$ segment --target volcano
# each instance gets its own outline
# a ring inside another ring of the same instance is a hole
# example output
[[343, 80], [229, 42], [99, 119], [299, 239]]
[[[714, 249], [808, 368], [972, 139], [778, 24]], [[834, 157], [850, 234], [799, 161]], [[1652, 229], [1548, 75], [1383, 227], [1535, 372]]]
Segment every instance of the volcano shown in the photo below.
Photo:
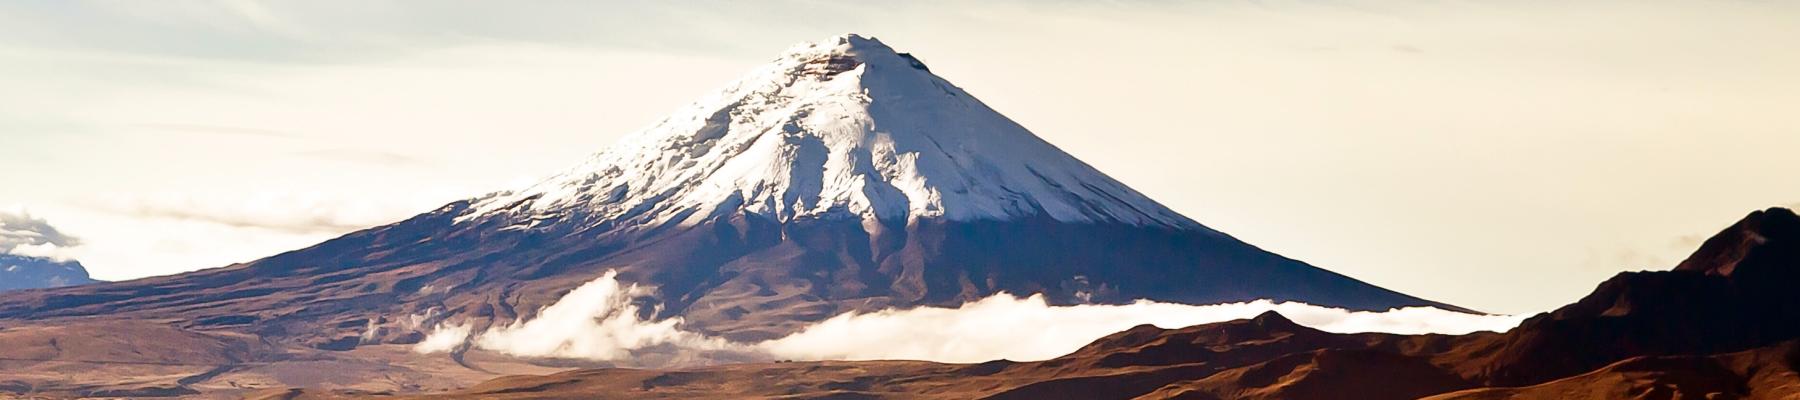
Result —
[[187, 330], [244, 332], [275, 343], [344, 351], [364, 344], [418, 342], [427, 327], [442, 323], [470, 324], [477, 328], [528, 317], [579, 285], [614, 270], [619, 280], [651, 288], [646, 310], [661, 317], [681, 316], [686, 328], [746, 342], [778, 337], [814, 321], [847, 312], [961, 303], [1000, 293], [1041, 293], [1054, 304], [1119, 303], [1139, 299], [1198, 304], [1268, 299], [1363, 310], [1416, 306], [1461, 309], [1384, 289], [1257, 248], [1183, 216], [1062, 151], [930, 71], [920, 59], [868, 37], [846, 35], [792, 48], [765, 66], [572, 168], [535, 184], [452, 203], [398, 223], [362, 230], [307, 248], [241, 264], [171, 276], [0, 295], [0, 320], [122, 319], [163, 322]]

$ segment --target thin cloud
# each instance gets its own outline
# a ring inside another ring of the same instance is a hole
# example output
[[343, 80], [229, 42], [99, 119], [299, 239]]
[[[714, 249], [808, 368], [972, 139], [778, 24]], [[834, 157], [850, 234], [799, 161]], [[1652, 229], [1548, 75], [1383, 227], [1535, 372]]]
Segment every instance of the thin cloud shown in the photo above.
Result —
[[1676, 237], [1669, 242], [1669, 249], [1676, 251], [1690, 251], [1696, 249], [1702, 245], [1704, 241], [1710, 238], [1712, 234], [1690, 234]]
[[152, 205], [142, 205], [126, 212], [134, 216], [199, 221], [241, 228], [257, 228], [298, 233], [319, 233], [342, 232], [368, 227], [367, 225], [342, 221], [334, 216], [314, 213], [298, 216], [276, 216], [235, 213], [220, 213], [209, 210], [200, 210], [177, 207], [164, 207]]
[[139, 218], [155, 218], [202, 222], [240, 228], [255, 228], [297, 234], [332, 234], [348, 232], [379, 225], [397, 219], [395, 210], [381, 210], [373, 205], [305, 194], [283, 193], [260, 193], [249, 195], [209, 196], [172, 194], [119, 199], [92, 206], [103, 211]]
[[268, 129], [199, 124], [165, 123], [139, 123], [131, 126], [178, 133], [235, 136], [245, 136], [269, 138], [292, 139], [302, 136], [295, 133]]
[[431, 164], [428, 160], [393, 152], [374, 150], [347, 148], [334, 148], [305, 151], [294, 153], [295, 155], [308, 158], [337, 161], [393, 167], [421, 166]]

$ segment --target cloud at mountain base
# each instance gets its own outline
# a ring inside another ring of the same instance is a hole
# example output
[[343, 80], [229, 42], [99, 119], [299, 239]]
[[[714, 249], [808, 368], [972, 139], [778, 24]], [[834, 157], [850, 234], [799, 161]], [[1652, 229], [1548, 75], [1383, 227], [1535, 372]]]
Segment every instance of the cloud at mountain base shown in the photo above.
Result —
[[1043, 360], [1067, 354], [1101, 337], [1145, 323], [1168, 329], [1247, 318], [1273, 310], [1302, 325], [1335, 333], [1380, 332], [1402, 334], [1463, 334], [1478, 331], [1504, 331], [1516, 326], [1527, 316], [1500, 316], [1468, 314], [1427, 307], [1411, 307], [1379, 312], [1354, 311], [1295, 302], [1278, 303], [1266, 300], [1210, 305], [1191, 305], [1140, 300], [1129, 304], [1050, 306], [1040, 294], [1022, 298], [1002, 293], [955, 308], [924, 307], [904, 310], [887, 310], [865, 314], [844, 314], [816, 323], [790, 336], [758, 344], [758, 347], [785, 358], [806, 359], [918, 359], [943, 362], [978, 362], [999, 359], [1020, 361]]
[[[460, 325], [441, 326], [414, 349], [423, 353], [453, 351], [467, 346], [519, 356], [610, 361], [628, 365], [701, 364], [724, 357], [736, 359], [854, 360], [903, 359], [966, 363], [1003, 359], [1018, 361], [1044, 360], [1067, 354], [1101, 337], [1142, 324], [1174, 328], [1253, 317], [1272, 310], [1302, 325], [1337, 333], [1380, 332], [1403, 334], [1462, 334], [1479, 331], [1508, 331], [1529, 315], [1476, 315], [1425, 307], [1400, 308], [1381, 312], [1353, 311], [1294, 302], [1259, 301], [1211, 305], [1190, 305], [1142, 300], [1128, 304], [1052, 306], [1039, 295], [1020, 297], [1003, 293], [956, 307], [925, 307], [842, 314], [814, 324], [788, 336], [758, 343], [740, 343], [681, 329], [682, 319], [640, 320], [639, 307], [630, 300], [649, 293], [647, 289], [620, 283], [611, 272], [570, 292], [530, 320], [516, 321], [481, 333]], [[656, 361], [638, 359], [653, 353]]]
[[536, 318], [507, 325], [483, 333], [473, 343], [478, 347], [520, 356], [618, 360], [627, 359], [634, 350], [663, 346], [674, 346], [682, 349], [708, 351], [742, 349], [743, 345], [679, 329], [680, 319], [670, 319], [654, 321], [639, 319], [640, 308], [631, 302], [632, 298], [651, 294], [649, 290], [635, 285], [624, 285], [616, 279], [616, 272], [610, 271], [601, 277], [575, 289], [538, 313]]

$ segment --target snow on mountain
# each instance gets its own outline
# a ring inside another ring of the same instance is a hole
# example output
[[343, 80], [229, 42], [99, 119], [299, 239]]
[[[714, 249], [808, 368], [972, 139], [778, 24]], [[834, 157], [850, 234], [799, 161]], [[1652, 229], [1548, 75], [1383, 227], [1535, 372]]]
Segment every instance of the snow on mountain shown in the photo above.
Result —
[[613, 221], [622, 226], [658, 226], [672, 222], [691, 224], [722, 213], [741, 211], [777, 220], [859, 218], [866, 220], [907, 221], [921, 217], [954, 220], [1004, 220], [1040, 215], [1067, 222], [1110, 222], [1188, 230], [1209, 230], [1111, 178], [1039, 138], [954, 85], [930, 73], [922, 62], [869, 37], [845, 35], [791, 48], [773, 62], [564, 173], [523, 189], [482, 196], [459, 222], [503, 215], [528, 227], [535, 222], [573, 216], [587, 222]]

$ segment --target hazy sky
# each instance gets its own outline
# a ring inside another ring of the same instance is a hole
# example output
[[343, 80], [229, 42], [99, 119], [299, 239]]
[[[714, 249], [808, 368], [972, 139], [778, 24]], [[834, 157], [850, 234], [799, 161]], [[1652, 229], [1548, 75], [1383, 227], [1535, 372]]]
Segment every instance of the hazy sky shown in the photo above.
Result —
[[167, 274], [259, 258], [557, 172], [798, 43], [847, 32], [866, 34], [921, 57], [937, 72], [1067, 151], [1198, 221], [1273, 251], [1403, 292], [1493, 312], [1534, 312], [1572, 301], [1618, 270], [1667, 269], [1708, 235], [1754, 209], [1800, 202], [1800, 39], [1800, 3], [1786, 2], [917, 2], [631, 2], [138, 2], [13, 1], [0, 4], [0, 204], [23, 209], [81, 244], [59, 250], [108, 280]]

